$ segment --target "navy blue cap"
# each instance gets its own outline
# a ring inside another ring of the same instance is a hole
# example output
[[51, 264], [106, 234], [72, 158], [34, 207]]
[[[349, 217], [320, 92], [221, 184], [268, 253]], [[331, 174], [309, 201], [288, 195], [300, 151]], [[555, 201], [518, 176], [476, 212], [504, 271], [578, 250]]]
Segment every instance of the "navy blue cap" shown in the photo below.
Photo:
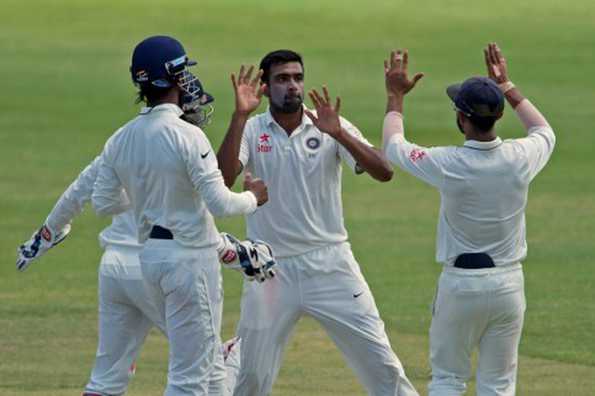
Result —
[[133, 52], [130, 70], [133, 81], [137, 84], [151, 83], [153, 85], [162, 88], [170, 88], [173, 84], [173, 76], [187, 67], [197, 63], [189, 60], [181, 43], [177, 40], [171, 37], [165, 36], [152, 36], [140, 42], [135, 48]]
[[481, 118], [488, 117], [499, 117], [502, 113], [504, 109], [504, 96], [495, 82], [489, 78], [485, 77], [473, 77], [468, 79], [461, 84], [454, 84], [449, 86], [446, 91], [458, 110], [470, 117], [477, 117]]

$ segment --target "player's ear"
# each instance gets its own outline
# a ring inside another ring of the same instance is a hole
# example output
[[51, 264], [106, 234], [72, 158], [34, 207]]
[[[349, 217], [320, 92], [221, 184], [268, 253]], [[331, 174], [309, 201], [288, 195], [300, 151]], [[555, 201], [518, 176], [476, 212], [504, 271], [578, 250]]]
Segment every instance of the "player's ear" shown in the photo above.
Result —
[[270, 96], [269, 85], [267, 83], [263, 83], [263, 95], [268, 98], [270, 98]]

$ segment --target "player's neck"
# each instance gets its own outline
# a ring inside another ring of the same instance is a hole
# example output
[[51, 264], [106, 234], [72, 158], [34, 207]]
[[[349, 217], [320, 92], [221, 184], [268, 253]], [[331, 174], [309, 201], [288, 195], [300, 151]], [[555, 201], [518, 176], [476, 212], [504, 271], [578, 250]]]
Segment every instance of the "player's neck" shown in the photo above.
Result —
[[284, 130], [288, 136], [301, 124], [302, 120], [303, 113], [303, 109], [301, 107], [297, 112], [291, 113], [285, 113], [276, 111], [271, 107], [271, 113], [273, 118]]
[[493, 128], [492, 130], [486, 133], [480, 133], [472, 131], [466, 133], [465, 136], [466, 140], [473, 140], [483, 142], [488, 142], [493, 140], [497, 138], [497, 134]]

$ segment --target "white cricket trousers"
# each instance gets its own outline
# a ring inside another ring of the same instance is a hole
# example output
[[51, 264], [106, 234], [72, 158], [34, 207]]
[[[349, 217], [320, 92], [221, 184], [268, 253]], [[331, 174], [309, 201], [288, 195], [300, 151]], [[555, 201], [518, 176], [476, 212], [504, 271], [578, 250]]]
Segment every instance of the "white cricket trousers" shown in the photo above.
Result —
[[180, 245], [174, 240], [147, 239], [140, 255], [141, 267], [147, 293], [163, 319], [169, 344], [169, 359], [168, 380], [164, 396], [200, 396], [209, 394], [209, 384], [217, 364], [223, 368], [220, 384], [222, 392], [225, 375], [219, 333], [222, 297], [220, 266], [215, 248], [201, 249], [188, 248]]
[[477, 395], [484, 396], [492, 395], [505, 396], [515, 395], [518, 353], [526, 305], [525, 301], [523, 272], [520, 263], [509, 266], [483, 269], [460, 269], [446, 266], [441, 274], [433, 309], [433, 316], [430, 331], [430, 357], [432, 372], [432, 378], [429, 388], [429, 396], [450, 396], [465, 394], [466, 383], [471, 376], [471, 356], [475, 347], [479, 347], [479, 355], [476, 382]]
[[[95, 363], [90, 379], [85, 388], [86, 392], [108, 396], [125, 394], [129, 381], [129, 368], [136, 359], [149, 330], [155, 325], [163, 334], [166, 334], [165, 323], [156, 307], [148, 297], [142, 276], [139, 258], [140, 248], [129, 247], [118, 245], [108, 245], [101, 259], [99, 274], [98, 298], [99, 302], [98, 327], [98, 344]], [[224, 386], [225, 370], [222, 357], [218, 357], [216, 366], [209, 383], [209, 395], [216, 396], [221, 394], [220, 388]], [[221, 321], [222, 293], [210, 296], [215, 305], [221, 308], [215, 312], [216, 326], [219, 332]]]
[[309, 315], [320, 323], [340, 350], [369, 394], [377, 396], [398, 396], [418, 395], [405, 374], [402, 365], [392, 350], [372, 294], [351, 251], [350, 244], [346, 242], [328, 246], [301, 255], [277, 259], [276, 277], [261, 284], [254, 282], [244, 282], [238, 335], [242, 342], [240, 371], [233, 396], [262, 396], [270, 394], [281, 365], [283, 354], [293, 329], [300, 317], [305, 314]]
[[163, 330], [165, 325], [160, 321], [157, 309], [147, 298], [144, 288], [138, 255], [141, 248], [118, 246], [108, 246], [102, 256], [99, 271], [98, 302], [99, 307], [98, 318], [98, 344], [95, 363], [90, 379], [85, 388], [86, 392], [103, 395], [121, 395], [125, 393], [129, 382], [129, 368], [136, 359], [147, 334], [154, 324]]

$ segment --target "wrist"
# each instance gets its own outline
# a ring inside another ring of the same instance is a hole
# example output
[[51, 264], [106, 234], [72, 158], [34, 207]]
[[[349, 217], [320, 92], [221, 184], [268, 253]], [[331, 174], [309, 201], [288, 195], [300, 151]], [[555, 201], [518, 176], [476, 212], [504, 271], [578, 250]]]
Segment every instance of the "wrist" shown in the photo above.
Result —
[[247, 119], [251, 113], [251, 112], [252, 111], [235, 109], [233, 114], [232, 115], [233, 118], [238, 119]]
[[498, 86], [501, 92], [504, 94], [509, 91], [516, 87], [515, 86], [510, 80], [508, 80], [504, 82], [498, 84]]
[[398, 99], [402, 100], [404, 98], [405, 94], [402, 92], [387, 91], [387, 97], [389, 98]]

